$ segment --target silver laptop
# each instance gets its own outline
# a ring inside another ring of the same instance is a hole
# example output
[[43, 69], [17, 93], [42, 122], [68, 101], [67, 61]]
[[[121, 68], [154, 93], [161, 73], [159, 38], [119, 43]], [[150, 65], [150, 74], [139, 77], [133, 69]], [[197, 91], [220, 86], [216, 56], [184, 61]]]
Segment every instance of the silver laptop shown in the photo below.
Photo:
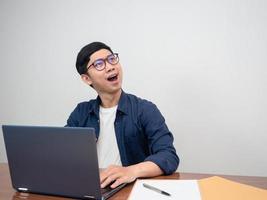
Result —
[[63, 127], [20, 126], [6, 125], [2, 126], [10, 173], [13, 188], [21, 192], [42, 193], [40, 194], [55, 195], [75, 198], [96, 199], [107, 199], [123, 187], [125, 184], [113, 189], [109, 187], [102, 190], [100, 186], [99, 170], [97, 157], [95, 132], [93, 128]]

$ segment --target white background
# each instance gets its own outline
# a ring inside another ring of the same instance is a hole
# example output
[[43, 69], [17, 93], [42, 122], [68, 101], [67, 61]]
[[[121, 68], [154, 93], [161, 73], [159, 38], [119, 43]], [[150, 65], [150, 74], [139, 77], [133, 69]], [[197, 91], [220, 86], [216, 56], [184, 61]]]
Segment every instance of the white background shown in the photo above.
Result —
[[[75, 68], [76, 55], [83, 46], [93, 41], [102, 41], [110, 45], [113, 50], [119, 53], [124, 72], [123, 88], [126, 92], [131, 93], [154, 102], [165, 117], [167, 124], [175, 138], [175, 146], [181, 161], [178, 171], [185, 172], [214, 173], [267, 176], [267, 68], [267, 0], [197, 0], [193, 1], [119, 0], [94, 1], [60, 0], [0, 0], [0, 7], [0, 124], [44, 125], [63, 126], [70, 113], [79, 102], [95, 98], [96, 93], [82, 82]], [[0, 134], [0, 162], [6, 162], [6, 154], [1, 131]]]

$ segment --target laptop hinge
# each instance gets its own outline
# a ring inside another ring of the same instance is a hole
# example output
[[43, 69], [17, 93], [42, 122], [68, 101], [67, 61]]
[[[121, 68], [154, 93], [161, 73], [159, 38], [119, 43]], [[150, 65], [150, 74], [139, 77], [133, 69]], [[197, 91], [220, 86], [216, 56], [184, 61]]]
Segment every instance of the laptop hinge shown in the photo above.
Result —
[[[91, 195], [85, 195], [84, 198], [92, 199], [96, 199], [96, 197]], [[104, 200], [104, 198], [102, 196], [101, 199], [98, 200]]]
[[95, 199], [96, 199], [95, 196], [87, 195], [85, 195], [84, 198]]
[[28, 188], [21, 188], [21, 187], [17, 189], [20, 191], [26, 191], [24, 192], [28, 191]]

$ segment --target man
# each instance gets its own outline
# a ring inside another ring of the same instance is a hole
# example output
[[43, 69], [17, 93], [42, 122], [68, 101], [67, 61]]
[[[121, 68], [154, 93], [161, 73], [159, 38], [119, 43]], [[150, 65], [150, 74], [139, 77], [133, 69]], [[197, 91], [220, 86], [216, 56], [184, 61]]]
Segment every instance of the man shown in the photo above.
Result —
[[180, 162], [173, 145], [173, 136], [166, 126], [165, 121], [160, 112], [154, 104], [150, 102], [126, 93], [122, 89], [122, 78], [123, 74], [118, 55], [112, 51], [110, 47], [103, 43], [99, 42], [93, 42], [82, 48], [77, 57], [76, 66], [78, 72], [81, 76], [82, 81], [95, 89], [98, 94], [97, 99], [92, 100], [80, 103], [71, 114], [67, 122], [67, 126], [82, 127], [94, 127], [96, 132], [97, 142], [97, 149], [100, 168], [105, 168], [100, 175], [101, 188], [103, 188], [112, 182], [111, 187], [114, 188], [125, 182], [129, 183], [140, 177], [151, 177], [175, 172]]

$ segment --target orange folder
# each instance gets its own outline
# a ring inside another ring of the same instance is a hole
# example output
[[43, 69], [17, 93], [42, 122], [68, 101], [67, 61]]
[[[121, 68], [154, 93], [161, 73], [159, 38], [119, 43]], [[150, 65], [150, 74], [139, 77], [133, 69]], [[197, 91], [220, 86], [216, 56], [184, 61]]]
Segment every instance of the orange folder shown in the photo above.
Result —
[[262, 189], [247, 185], [228, 180], [217, 176], [212, 177], [199, 180], [198, 181], [199, 186], [202, 199], [203, 200], [267, 200], [267, 190]]

